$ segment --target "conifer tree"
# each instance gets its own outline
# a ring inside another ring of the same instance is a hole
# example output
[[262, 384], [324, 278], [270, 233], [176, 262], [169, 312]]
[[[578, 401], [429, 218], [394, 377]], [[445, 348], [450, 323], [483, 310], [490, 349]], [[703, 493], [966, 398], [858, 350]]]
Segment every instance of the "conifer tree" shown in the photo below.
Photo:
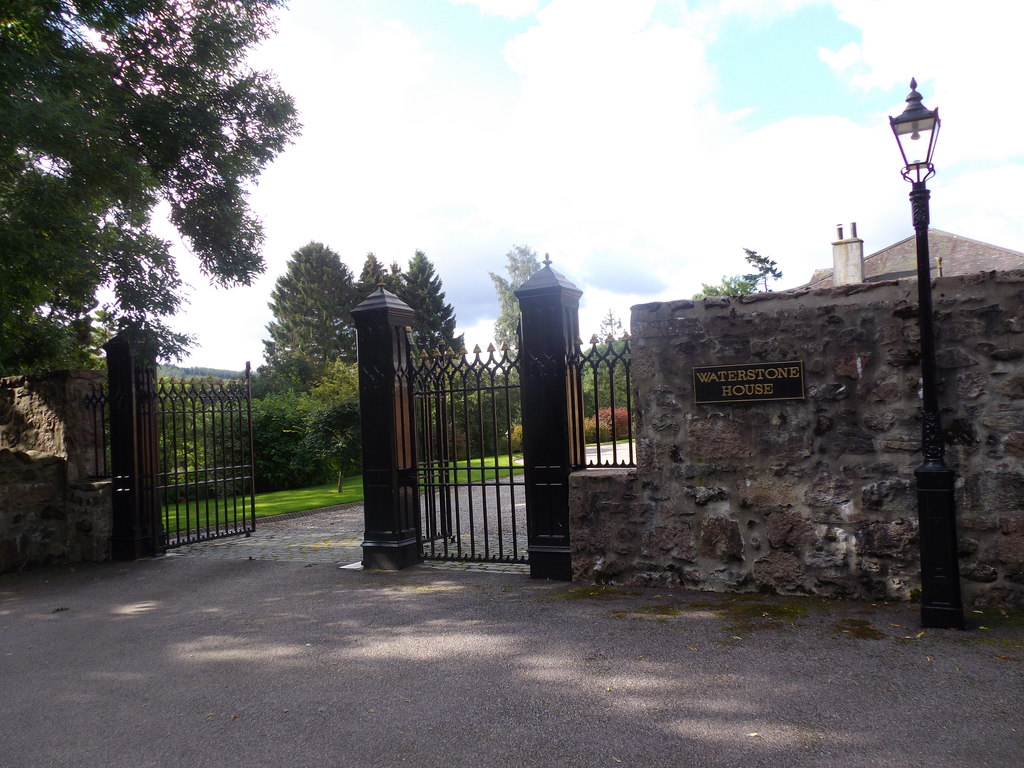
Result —
[[392, 262], [389, 270], [377, 258], [373, 252], [368, 252], [356, 286], [359, 297], [357, 304], [383, 285], [385, 289], [397, 294], [402, 278], [401, 268], [397, 262]]
[[270, 307], [275, 318], [267, 327], [271, 339], [264, 341], [266, 365], [262, 372], [288, 385], [304, 390], [321, 377], [328, 364], [336, 360], [355, 361], [355, 332], [350, 313], [357, 299], [352, 273], [335, 252], [321, 243], [312, 242], [293, 252], [285, 274], [279, 278], [271, 295]]
[[458, 351], [464, 346], [463, 335], [455, 336], [456, 318], [452, 305], [446, 302], [440, 278], [436, 276], [434, 265], [422, 251], [416, 251], [398, 285], [397, 293], [416, 313], [414, 336], [417, 347], [423, 350], [435, 350], [442, 344]]
[[763, 256], [750, 249], [744, 248], [746, 254], [745, 259], [756, 271], [743, 277], [747, 282], [752, 283], [756, 288], [759, 284], [766, 293], [769, 290], [768, 285], [768, 278], [775, 280], [779, 279], [783, 276], [782, 272], [778, 269], [775, 261], [766, 256]]

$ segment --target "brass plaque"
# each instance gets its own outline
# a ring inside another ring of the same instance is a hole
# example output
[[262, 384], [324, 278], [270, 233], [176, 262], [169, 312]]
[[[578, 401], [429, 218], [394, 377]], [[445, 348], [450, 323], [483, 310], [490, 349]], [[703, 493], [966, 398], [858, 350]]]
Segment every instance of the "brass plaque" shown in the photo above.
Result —
[[805, 386], [803, 360], [770, 363], [754, 363], [735, 365], [693, 367], [693, 375], [695, 403], [705, 403], [756, 402], [778, 400], [805, 400]]

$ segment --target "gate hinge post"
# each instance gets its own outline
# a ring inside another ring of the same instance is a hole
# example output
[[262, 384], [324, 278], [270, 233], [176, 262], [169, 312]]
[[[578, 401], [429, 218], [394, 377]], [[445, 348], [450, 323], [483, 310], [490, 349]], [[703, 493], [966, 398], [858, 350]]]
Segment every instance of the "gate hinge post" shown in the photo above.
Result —
[[526, 494], [529, 562], [532, 577], [571, 580], [572, 574], [569, 532], [569, 476], [577, 460], [573, 455], [582, 415], [580, 411], [581, 389], [579, 371], [569, 363], [579, 336], [578, 309], [582, 291], [550, 266], [550, 259], [545, 259], [545, 265], [515, 291], [521, 314], [521, 347], [520, 351], [525, 488]]
[[163, 552], [158, 484], [159, 462], [159, 438], [156, 408], [156, 373], [155, 352], [150, 344], [134, 341], [120, 334], [104, 344], [107, 359], [112, 490], [112, 514], [111, 557], [116, 560], [133, 560]]
[[361, 432], [363, 463], [364, 516], [363, 567], [369, 569], [397, 570], [421, 562], [419, 497], [417, 488], [410, 333], [408, 329], [415, 321], [415, 311], [393, 293], [381, 286], [351, 311], [356, 328]]

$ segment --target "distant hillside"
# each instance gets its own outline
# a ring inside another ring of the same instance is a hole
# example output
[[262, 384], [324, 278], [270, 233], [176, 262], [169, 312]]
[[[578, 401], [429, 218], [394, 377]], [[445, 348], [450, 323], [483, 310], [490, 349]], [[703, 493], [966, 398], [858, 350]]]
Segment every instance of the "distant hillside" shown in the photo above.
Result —
[[221, 379], [245, 380], [245, 372], [201, 367], [181, 367], [173, 365], [159, 365], [158, 370], [158, 377], [181, 378], [207, 378], [211, 377]]

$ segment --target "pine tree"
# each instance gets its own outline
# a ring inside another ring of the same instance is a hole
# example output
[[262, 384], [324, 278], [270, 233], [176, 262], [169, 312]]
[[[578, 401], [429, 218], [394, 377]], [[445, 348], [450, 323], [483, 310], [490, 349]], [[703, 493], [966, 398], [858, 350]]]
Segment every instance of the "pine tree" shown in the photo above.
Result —
[[422, 251], [416, 251], [400, 281], [397, 285], [397, 295], [416, 311], [414, 334], [417, 347], [422, 350], [435, 350], [442, 344], [459, 352], [464, 346], [463, 335], [455, 336], [456, 324], [455, 312], [451, 304], [447, 303], [440, 278], [436, 276], [434, 266]]
[[279, 277], [271, 296], [270, 306], [275, 318], [267, 327], [271, 339], [264, 341], [266, 365], [260, 372], [298, 389], [306, 389], [320, 377], [328, 364], [337, 359], [355, 361], [355, 333], [350, 312], [357, 300], [352, 273], [335, 252], [320, 243], [312, 242], [292, 253], [285, 275]]
[[614, 340], [620, 337], [623, 331], [623, 325], [620, 319], [614, 313], [612, 309], [609, 309], [606, 315], [602, 317], [599, 330], [597, 335], [600, 341], [606, 341], [610, 338]]
[[778, 280], [783, 276], [781, 271], [777, 267], [775, 261], [766, 256], [762, 256], [755, 251], [745, 248], [746, 260], [756, 271], [750, 274], [743, 276], [744, 280], [753, 284], [755, 288], [759, 285], [763, 286], [762, 290], [768, 292], [768, 278], [770, 277], [774, 280]]
[[368, 252], [356, 286], [360, 302], [375, 291], [382, 285], [389, 291], [396, 293], [401, 281], [401, 269], [397, 262], [393, 262], [389, 270], [379, 261], [373, 252]]
[[519, 343], [518, 329], [520, 316], [518, 300], [514, 294], [515, 290], [528, 280], [541, 266], [536, 253], [526, 245], [516, 245], [506, 254], [508, 278], [489, 272], [500, 302], [500, 314], [495, 323], [495, 342], [498, 347], [518, 347]]

